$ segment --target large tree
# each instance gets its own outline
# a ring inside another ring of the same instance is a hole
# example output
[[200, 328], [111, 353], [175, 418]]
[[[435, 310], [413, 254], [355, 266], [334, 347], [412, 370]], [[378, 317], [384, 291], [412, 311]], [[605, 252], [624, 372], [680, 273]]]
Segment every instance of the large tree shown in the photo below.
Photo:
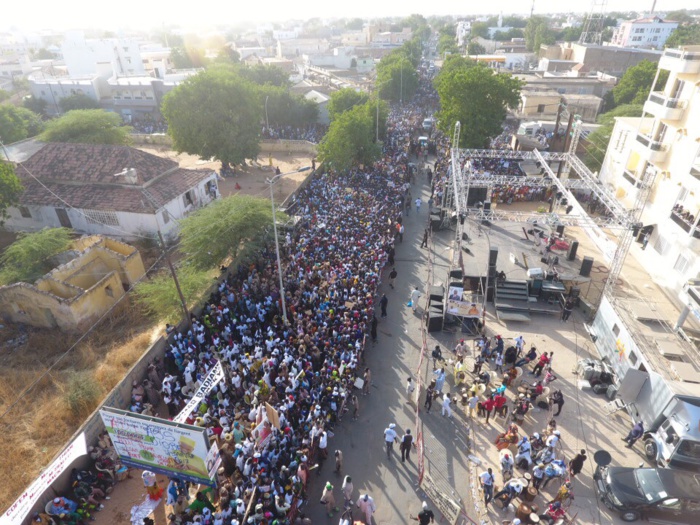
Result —
[[555, 41], [555, 34], [549, 28], [548, 22], [546, 18], [537, 16], [529, 18], [524, 31], [524, 35], [526, 46], [528, 50], [538, 54], [540, 50], [540, 45], [545, 44], [553, 44]]
[[7, 208], [17, 203], [19, 197], [23, 191], [23, 187], [19, 179], [16, 175], [12, 164], [6, 162], [0, 161], [0, 226], [4, 225], [4, 219], [7, 219]]
[[291, 94], [288, 89], [271, 85], [264, 85], [257, 88], [260, 106], [266, 109], [265, 119], [271, 126], [288, 126], [301, 127], [316, 123], [318, 116], [318, 105], [314, 102], [295, 94]]
[[121, 118], [118, 114], [97, 109], [89, 110], [73, 110], [58, 118], [47, 123], [45, 131], [40, 135], [40, 139], [46, 142], [85, 143], [94, 144], [127, 145], [131, 143], [129, 134], [132, 128], [123, 125]]
[[32, 137], [40, 133], [43, 128], [43, 123], [39, 115], [25, 108], [8, 105], [0, 105], [0, 139], [3, 143], [8, 144]]
[[468, 45], [467, 50], [467, 54], [470, 55], [481, 55], [486, 53], [486, 49], [482, 45], [477, 42], [470, 42]]
[[379, 87], [380, 98], [397, 102], [404, 100], [410, 100], [418, 87], [418, 76], [414, 66], [409, 58], [405, 55], [401, 53], [392, 53], [383, 58], [377, 66], [377, 83]]
[[64, 113], [74, 110], [83, 109], [99, 109], [99, 103], [92, 98], [84, 94], [78, 94], [63, 98], [59, 101], [59, 105]]
[[173, 140], [173, 146], [177, 151], [198, 155], [203, 158], [215, 158], [225, 165], [242, 163], [247, 159], [256, 158], [259, 151], [259, 140], [260, 124], [263, 112], [254, 86], [229, 68], [213, 68], [189, 78], [183, 83], [165, 96], [161, 111], [168, 123], [168, 132]]
[[673, 48], [685, 45], [700, 45], [700, 24], [693, 24], [695, 25], [679, 26], [673, 31], [665, 43], [665, 48]]
[[450, 137], [457, 121], [461, 122], [460, 146], [467, 148], [480, 148], [487, 147], [490, 139], [500, 134], [502, 130], [502, 124], [506, 116], [508, 108], [516, 107], [520, 100], [521, 81], [508, 74], [497, 74], [487, 67], [478, 65], [451, 69], [448, 73], [441, 72], [435, 82], [440, 99], [441, 108], [437, 116], [441, 130]]
[[331, 122], [341, 114], [357, 105], [365, 104], [369, 100], [369, 96], [365, 93], [351, 88], [345, 88], [332, 93], [327, 107]]
[[[180, 297], [172, 277], [169, 271], [161, 271], [150, 279], [139, 282], [134, 289], [135, 301], [152, 317], [158, 320], [175, 324], [183, 319], [184, 314]], [[195, 269], [190, 265], [183, 264], [176, 271], [180, 287], [188, 308], [195, 306], [205, 295], [214, 281], [215, 274], [214, 270], [204, 271]]]
[[239, 72], [242, 77], [247, 79], [255, 84], [262, 85], [270, 85], [280, 87], [287, 87], [290, 85], [289, 74], [279, 67], [270, 65], [259, 65], [261, 64], [250, 67], [246, 66], [239, 69]]
[[16, 241], [11, 244], [0, 257], [0, 285], [5, 285], [17, 282], [33, 282], [53, 268], [51, 257], [68, 249], [71, 243], [72, 230], [65, 228], [47, 228], [38, 232], [32, 233], [20, 233]]
[[[626, 71], [616, 86], [612, 90], [614, 102], [616, 106], [626, 104], [641, 104], [646, 100], [656, 76], [658, 65], [650, 61], [645, 60], [626, 70]], [[664, 70], [660, 70], [656, 86], [664, 86], [668, 77], [668, 72]]]
[[370, 165], [380, 157], [382, 148], [375, 142], [376, 122], [374, 116], [376, 112], [376, 106], [370, 103], [365, 104], [356, 106], [337, 117], [331, 124], [328, 131], [320, 143], [318, 148], [319, 158], [333, 169], [342, 172], [360, 164]]

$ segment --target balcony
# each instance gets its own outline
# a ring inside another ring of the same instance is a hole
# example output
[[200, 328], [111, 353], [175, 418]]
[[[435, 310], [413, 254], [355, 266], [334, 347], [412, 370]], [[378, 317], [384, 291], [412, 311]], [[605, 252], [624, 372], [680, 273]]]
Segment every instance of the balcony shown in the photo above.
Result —
[[693, 230], [692, 236], [697, 239], [700, 239], [700, 230], [697, 228], [693, 228], [693, 223], [687, 220], [680, 216], [678, 212], [672, 211], [670, 216], [671, 220], [681, 228], [684, 232], [689, 233]]
[[637, 174], [627, 169], [625, 169], [622, 175], [625, 180], [630, 184], [636, 188], [639, 188], [641, 185], [641, 181], [638, 179]]
[[652, 115], [657, 118], [674, 121], [682, 118], [687, 104], [687, 101], [668, 97], [660, 92], [652, 92], [644, 105], [644, 111]]
[[657, 163], [662, 163], [665, 161], [668, 151], [668, 146], [660, 142], [654, 140], [650, 137], [641, 133], [638, 133], [636, 139], [636, 149], [642, 158], [648, 162], [656, 164]]
[[700, 72], [700, 46], [687, 46], [692, 48], [692, 50], [680, 49], [666, 49], [659, 62], [659, 68], [681, 74], [696, 74]]

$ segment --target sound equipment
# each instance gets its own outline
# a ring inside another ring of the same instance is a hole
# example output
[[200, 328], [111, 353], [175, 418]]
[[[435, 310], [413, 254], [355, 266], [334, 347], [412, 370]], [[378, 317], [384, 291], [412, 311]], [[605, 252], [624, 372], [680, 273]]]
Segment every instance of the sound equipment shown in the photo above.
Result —
[[495, 248], [491, 248], [489, 251], [489, 266], [495, 266], [497, 263], [498, 252], [498, 248], [497, 247]]
[[578, 241], [573, 241], [570, 245], [567, 254], [567, 261], [571, 261], [575, 260], [579, 243]]
[[584, 257], [582, 262], [580, 271], [580, 275], [585, 277], [589, 277], [591, 272], [594, 261], [595, 260], [591, 257]]
[[562, 237], [564, 233], [565, 227], [563, 224], [558, 224], [556, 227], [556, 231], [557, 235], [561, 238]]
[[490, 211], [491, 209], [491, 201], [487, 201], [483, 203], [483, 210], [486, 211]]
[[437, 303], [442, 303], [444, 299], [445, 292], [445, 288], [442, 286], [431, 286], [429, 289], [429, 297], [431, 302], [435, 301]]

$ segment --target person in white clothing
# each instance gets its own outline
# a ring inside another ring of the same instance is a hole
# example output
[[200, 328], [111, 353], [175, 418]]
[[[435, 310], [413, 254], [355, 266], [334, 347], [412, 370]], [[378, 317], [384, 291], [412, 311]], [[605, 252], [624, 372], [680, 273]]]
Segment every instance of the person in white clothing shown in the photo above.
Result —
[[395, 430], [394, 430], [396, 426], [393, 422], [384, 432], [385, 442], [387, 457], [390, 458], [393, 450], [393, 446], [394, 442], [398, 441], [398, 436]]
[[415, 201], [416, 209], [416, 213], [419, 213], [422, 202], [421, 198], [419, 196]]
[[452, 417], [451, 406], [451, 401], [450, 394], [446, 393], [444, 396], [442, 403], [442, 409], [441, 413], [444, 417], [447, 413], [447, 417], [451, 418]]
[[420, 298], [421, 294], [417, 287], [414, 287], [410, 294], [410, 297], [412, 305], [413, 312], [416, 312], [417, 307], [419, 298]]
[[365, 525], [371, 525], [372, 521], [372, 514], [376, 511], [376, 507], [373, 499], [367, 494], [363, 494], [359, 499], [357, 503], [357, 507], [361, 509], [364, 514], [365, 520]]

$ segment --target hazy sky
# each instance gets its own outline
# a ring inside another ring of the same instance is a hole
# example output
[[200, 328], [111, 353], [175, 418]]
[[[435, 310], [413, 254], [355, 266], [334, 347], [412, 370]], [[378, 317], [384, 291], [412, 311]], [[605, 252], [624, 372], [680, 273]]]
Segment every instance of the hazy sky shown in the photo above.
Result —
[[[426, 15], [458, 15], [502, 13], [529, 13], [532, 1], [496, 0], [485, 2], [446, 0], [259, 0], [216, 0], [192, 1], [174, 0], [167, 2], [160, 0], [5, 0], [0, 19], [0, 30], [15, 26], [22, 29], [62, 29], [84, 27], [115, 29], [120, 27], [151, 28], [166, 24], [176, 24], [189, 27], [222, 24], [232, 24], [242, 21], [264, 22], [317, 17], [372, 17], [403, 16], [413, 13]], [[535, 0], [535, 13], [563, 12], [573, 9], [584, 11], [589, 10], [590, 0], [568, 2], [557, 0]], [[607, 11], [620, 11], [650, 9], [653, 0], [608, 0]], [[685, 0], [657, 0], [656, 12], [662, 12], [676, 9], [698, 7], [697, 1]]]

